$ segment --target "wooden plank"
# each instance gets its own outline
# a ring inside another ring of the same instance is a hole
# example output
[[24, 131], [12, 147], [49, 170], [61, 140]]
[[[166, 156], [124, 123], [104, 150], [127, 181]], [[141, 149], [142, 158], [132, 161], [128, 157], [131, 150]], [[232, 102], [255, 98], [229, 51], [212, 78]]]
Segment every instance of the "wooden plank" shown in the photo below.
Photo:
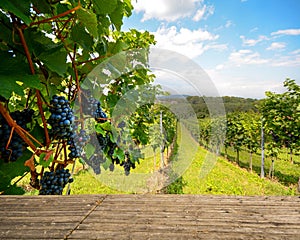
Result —
[[71, 239], [85, 239], [88, 232], [91, 239], [196, 239], [219, 239], [217, 238], [228, 239], [300, 239], [300, 227], [298, 226], [300, 221], [299, 212], [300, 202], [299, 198], [265, 197], [233, 197], [221, 196], [167, 195], [109, 195], [90, 215], [69, 237]]
[[65, 235], [72, 231], [97, 204], [97, 201], [101, 201], [106, 197], [101, 195], [95, 196], [83, 196], [0, 196], [0, 239], [63, 239]]
[[300, 239], [300, 197], [267, 197], [263, 196], [257, 197], [194, 195], [147, 195], [107, 195], [51, 196], [0, 196], [0, 239], [296, 239]]

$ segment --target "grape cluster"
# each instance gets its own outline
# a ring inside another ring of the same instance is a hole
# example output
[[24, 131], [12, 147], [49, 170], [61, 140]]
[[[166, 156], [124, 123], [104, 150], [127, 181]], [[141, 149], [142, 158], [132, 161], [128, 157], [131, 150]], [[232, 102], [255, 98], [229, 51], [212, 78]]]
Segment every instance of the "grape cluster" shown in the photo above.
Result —
[[85, 160], [87, 164], [91, 167], [96, 175], [101, 174], [101, 172], [100, 163], [104, 161], [100, 161], [103, 160], [103, 156], [101, 156], [98, 154], [93, 154], [90, 158]]
[[96, 99], [92, 97], [91, 97], [87, 99], [86, 100], [86, 104], [82, 103], [85, 105], [82, 105], [87, 107], [83, 108], [83, 113], [89, 115], [90, 115], [94, 117], [96, 115], [96, 111], [98, 107], [99, 101]]
[[97, 109], [96, 109], [94, 117], [97, 122], [99, 123], [103, 123], [107, 121], [107, 116], [103, 111], [101, 107], [100, 101], [97, 105]]
[[89, 142], [91, 145], [95, 147], [94, 154], [93, 154], [88, 158], [85, 153], [82, 156], [83, 160], [92, 168], [95, 174], [100, 174], [101, 172], [100, 165], [104, 163], [105, 163], [106, 160], [103, 155], [102, 147], [99, 145], [97, 137], [94, 133], [90, 136], [90, 140]]
[[130, 173], [130, 170], [135, 168], [135, 164], [130, 160], [130, 155], [128, 151], [125, 152], [125, 160], [121, 162], [119, 158], [115, 156], [114, 155], [115, 150], [118, 146], [116, 143], [111, 140], [110, 136], [111, 132], [107, 131], [105, 136], [104, 136], [101, 134], [97, 134], [98, 145], [99, 145], [101, 150], [106, 152], [108, 157], [110, 158], [112, 162], [111, 163], [109, 166], [109, 170], [114, 172], [115, 164], [120, 164], [118, 165], [123, 166], [125, 174], [127, 177]]
[[135, 164], [131, 162], [129, 153], [127, 152], [126, 151], [125, 156], [126, 160], [119, 165], [123, 166], [126, 177], [127, 176], [130, 174], [131, 167], [133, 169], [135, 169]]
[[52, 135], [54, 139], [66, 139], [71, 138], [73, 134], [72, 132], [73, 130], [72, 125], [75, 119], [73, 113], [72, 109], [70, 108], [69, 101], [64, 98], [66, 97], [54, 95], [52, 98], [50, 102], [51, 106], [49, 110], [50, 110], [51, 114], [49, 119], [48, 122], [51, 126], [52, 128], [51, 135]]
[[[0, 114], [0, 155], [2, 159], [6, 162], [12, 161], [12, 162], [17, 160], [21, 155], [22, 157], [23, 152], [27, 145], [26, 144], [18, 134], [14, 131], [10, 140], [10, 143], [9, 140], [12, 129], [8, 124], [6, 120]], [[26, 109], [22, 111], [17, 111], [10, 113], [11, 117], [15, 120], [17, 124], [25, 130], [29, 130], [28, 129], [26, 125], [32, 121], [32, 117], [34, 113], [35, 112], [31, 109]], [[6, 146], [9, 141], [9, 145], [6, 149]]]
[[98, 145], [99, 145], [101, 150], [102, 150], [107, 146], [110, 139], [109, 140], [109, 136], [107, 133], [104, 137], [102, 134], [96, 133], [96, 134], [98, 141]]
[[71, 174], [70, 174], [68, 169], [57, 169], [56, 171], [52, 172], [45, 172], [40, 182], [41, 188], [39, 192], [40, 195], [62, 195], [63, 190], [66, 184], [69, 183], [73, 182], [73, 178], [71, 178]]
[[74, 159], [72, 158], [77, 158], [81, 156], [81, 152], [83, 151], [83, 147], [86, 145], [90, 138], [88, 134], [87, 134], [85, 130], [81, 129], [79, 133], [80, 134], [74, 134], [73, 137], [69, 138], [70, 139], [66, 142], [69, 146], [70, 153], [68, 155], [69, 158]]
[[83, 93], [81, 101], [82, 100], [81, 104], [86, 107], [82, 109], [84, 114], [94, 117], [97, 122], [102, 123], [106, 121], [107, 117], [107, 116], [103, 111], [101, 107], [101, 103], [96, 99], [92, 97], [86, 97], [91, 95], [91, 92], [88, 90]]
[[[107, 154], [105, 155], [112, 161], [109, 167], [110, 171], [114, 171], [115, 164], [119, 164], [124, 167], [125, 175], [129, 175], [131, 168], [135, 168], [135, 165], [130, 160], [129, 154], [126, 155], [126, 160], [121, 163], [120, 159], [114, 155], [115, 149], [119, 146], [113, 141], [111, 139], [112, 132], [106, 130], [106, 134], [103, 135], [99, 133], [96, 133], [96, 143], [91, 144], [96, 147], [95, 152], [88, 160], [85, 156], [84, 158], [85, 162], [92, 168], [96, 174], [101, 174], [100, 164], [106, 161], [103, 156], [103, 152]], [[90, 98], [85, 97], [91, 95], [89, 91], [86, 91], [82, 98], [82, 105], [86, 106], [83, 110], [84, 114], [90, 115], [94, 117], [97, 123], [103, 123], [107, 122], [107, 116], [103, 110], [102, 110], [100, 102], [94, 98], [90, 97]], [[121, 121], [117, 127], [121, 129], [125, 128], [125, 122]]]

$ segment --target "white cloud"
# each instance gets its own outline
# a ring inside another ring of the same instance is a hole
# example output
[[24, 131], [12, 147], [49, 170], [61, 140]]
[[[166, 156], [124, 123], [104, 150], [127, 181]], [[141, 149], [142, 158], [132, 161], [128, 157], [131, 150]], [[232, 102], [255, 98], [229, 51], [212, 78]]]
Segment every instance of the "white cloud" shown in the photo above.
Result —
[[261, 58], [260, 54], [258, 52], [254, 52], [250, 50], [244, 49], [237, 51], [231, 53], [229, 57], [229, 61], [235, 65], [238, 66], [252, 64], [264, 64], [270, 62], [268, 61], [270, 60]]
[[272, 32], [271, 34], [272, 36], [279, 35], [300, 35], [300, 29], [287, 29], [285, 30], [279, 30], [275, 32]]
[[214, 11], [214, 7], [213, 6], [209, 6], [204, 4], [200, 9], [198, 9], [194, 17], [193, 18], [194, 21], [199, 21], [203, 19], [206, 19], [208, 16], [213, 15]]
[[219, 38], [219, 35], [215, 35], [207, 31], [202, 29], [192, 30], [185, 28], [180, 28], [179, 30], [174, 26], [169, 27], [161, 26], [157, 31], [153, 33], [157, 42], [156, 47], [170, 50], [175, 51], [187, 56], [187, 57], [194, 58], [201, 55], [204, 52], [210, 49], [221, 50], [227, 49], [227, 46], [224, 44], [217, 44], [213, 42]]
[[300, 54], [300, 49], [299, 49], [292, 51], [291, 54], [294, 55]]
[[265, 49], [268, 50], [281, 50], [285, 48], [286, 47], [286, 43], [282, 42], [274, 42], [267, 48]]
[[251, 29], [250, 32], [255, 32], [260, 28], [257, 27], [255, 27]]
[[259, 36], [258, 39], [246, 39], [246, 37], [242, 35], [240, 36], [241, 40], [242, 38], [243, 46], [255, 46], [256, 44], [265, 40], [269, 40], [268, 39], [266, 36], [262, 35]]
[[216, 70], [220, 70], [224, 69], [224, 64], [220, 64], [215, 67]]
[[198, 10], [197, 11], [194, 17], [193, 18], [194, 21], [198, 21], [202, 19], [204, 17], [205, 11], [206, 10], [204, 6], [203, 8], [202, 8]]
[[267, 91], [282, 92], [282, 81], [286, 76], [277, 75], [273, 76], [271, 71], [267, 72], [267, 75], [262, 75], [260, 71], [254, 72], [246, 67], [239, 71], [235, 71], [237, 70], [232, 68], [214, 69], [204, 69], [208, 74], [210, 78], [214, 83], [218, 90], [221, 96], [236, 96], [243, 97], [256, 98], [260, 99], [265, 97], [265, 92]]
[[225, 26], [225, 28], [228, 28], [233, 25], [232, 21], [231, 20], [227, 20]]
[[213, 6], [208, 5], [204, 4], [204, 0], [138, 0], [137, 2], [133, 1], [134, 8], [136, 12], [143, 12], [143, 16], [142, 21], [144, 21], [155, 18], [155, 19], [168, 21], [171, 22], [182, 18], [194, 16], [193, 19], [194, 21], [198, 21], [209, 16], [213, 14], [214, 10]]
[[273, 60], [272, 62], [272, 66], [277, 67], [299, 67], [300, 65], [300, 53], [299, 53], [292, 56], [282, 56]]

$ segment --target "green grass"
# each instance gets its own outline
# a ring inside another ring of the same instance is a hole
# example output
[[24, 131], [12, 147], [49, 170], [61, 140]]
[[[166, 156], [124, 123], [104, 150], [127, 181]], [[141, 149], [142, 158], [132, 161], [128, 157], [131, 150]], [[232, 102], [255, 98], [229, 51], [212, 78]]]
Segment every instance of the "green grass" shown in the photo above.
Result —
[[221, 157], [218, 158], [213, 168], [205, 176], [201, 175], [200, 169], [203, 167], [203, 160], [208, 152], [200, 147], [195, 160], [183, 176], [183, 179], [186, 183], [182, 191], [187, 194], [214, 194], [237, 195], [296, 195], [296, 189], [287, 187], [278, 182], [260, 178], [256, 173], [252, 173], [233, 164]]
[[[217, 157], [201, 147], [198, 147], [194, 159], [189, 167], [182, 176], [185, 183], [183, 187], [183, 193], [188, 194], [215, 194], [238, 195], [296, 195], [296, 187], [293, 183], [288, 187], [278, 182], [278, 180], [261, 179], [256, 172], [251, 173], [247, 169], [243, 169], [233, 163], [222, 157]], [[193, 141], [186, 130], [187, 129], [183, 129], [182, 134], [183, 136], [180, 145], [186, 152], [179, 152], [177, 161], [180, 162], [193, 151]], [[300, 176], [300, 170], [298, 164], [291, 164], [285, 161], [286, 167], [281, 170], [288, 174], [292, 174]], [[249, 154], [242, 153], [240, 157], [245, 163], [249, 158]], [[255, 163], [255, 167], [258, 168], [260, 162], [256, 158]], [[266, 165], [268, 165], [268, 161], [266, 161]]]
[[[297, 183], [300, 176], [300, 156], [293, 156], [294, 162], [292, 164], [287, 153], [286, 150], [283, 149], [278, 159], [274, 161], [274, 169], [275, 167], [274, 176], [274, 180], [280, 182], [286, 186], [290, 186], [294, 187]], [[245, 169], [249, 169], [250, 156], [248, 152], [243, 149], [240, 153], [240, 158], [239, 165]], [[261, 167], [261, 157], [260, 152], [253, 155], [253, 170], [256, 174], [260, 175]], [[269, 177], [269, 172], [271, 164], [271, 158], [265, 156], [265, 176]], [[227, 150], [228, 154], [228, 158], [233, 162], [235, 161], [236, 154], [232, 147]]]
[[[181, 181], [175, 182], [171, 189], [180, 189], [176, 192], [187, 194], [214, 194], [237, 195], [297, 195], [295, 180], [300, 176], [300, 168], [298, 163], [292, 164], [288, 161], [282, 160], [275, 161], [275, 174], [276, 178], [272, 180], [267, 178], [261, 179], [256, 171], [260, 172], [260, 155], [254, 155], [253, 160], [253, 167], [254, 171], [252, 173], [245, 168], [240, 168], [236, 163], [229, 161], [223, 157], [217, 157], [213, 154], [198, 146], [196, 142], [192, 139], [187, 130], [183, 127], [179, 132], [177, 152], [171, 165], [174, 175], [182, 175]], [[101, 175], [94, 175], [88, 170], [83, 170], [81, 164], [77, 163], [74, 178], [75, 181], [71, 184], [71, 194], [96, 194], [141, 193], [150, 189], [149, 185], [149, 181], [153, 175], [154, 165], [152, 148], [143, 149], [147, 159], [141, 161], [128, 177], [124, 176], [123, 168], [117, 166], [114, 172], [106, 171], [103, 168]], [[29, 190], [26, 194], [39, 194], [36, 190], [28, 188], [29, 176], [27, 176], [18, 184]], [[240, 165], [248, 167], [249, 154], [245, 152], [241, 152], [240, 157]], [[159, 169], [159, 152], [157, 150], [155, 171]], [[270, 160], [266, 159], [266, 174], [270, 164]], [[229, 156], [234, 157], [234, 152], [230, 149]]]

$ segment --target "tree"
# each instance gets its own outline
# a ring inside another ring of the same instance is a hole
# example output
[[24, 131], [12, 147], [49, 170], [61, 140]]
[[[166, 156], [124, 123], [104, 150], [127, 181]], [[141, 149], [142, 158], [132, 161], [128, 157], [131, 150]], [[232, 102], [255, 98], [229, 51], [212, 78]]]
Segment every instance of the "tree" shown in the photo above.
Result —
[[239, 163], [239, 154], [241, 149], [244, 144], [245, 136], [245, 130], [244, 126], [240, 120], [241, 114], [232, 113], [227, 115], [227, 127], [225, 144], [225, 148], [229, 146], [232, 146], [236, 151], [236, 161], [238, 165]]
[[250, 113], [244, 113], [242, 116], [240, 121], [244, 128], [244, 144], [247, 148], [250, 154], [250, 158], [249, 165], [250, 171], [252, 171], [252, 163], [253, 153], [256, 153], [260, 145], [259, 146], [260, 138], [260, 117], [258, 114]]
[[300, 128], [300, 86], [296, 84], [295, 80], [287, 79], [284, 82], [284, 87], [286, 87], [287, 91], [281, 94], [274, 93], [270, 92], [266, 92], [266, 99], [261, 103], [260, 110], [263, 116], [263, 120], [267, 133], [270, 137], [272, 141], [268, 148], [270, 153], [268, 154], [273, 157], [277, 157], [278, 153], [278, 148], [283, 147], [289, 148], [291, 162], [293, 162], [293, 157], [292, 159], [293, 152], [298, 151], [300, 146], [300, 134], [299, 136]]

